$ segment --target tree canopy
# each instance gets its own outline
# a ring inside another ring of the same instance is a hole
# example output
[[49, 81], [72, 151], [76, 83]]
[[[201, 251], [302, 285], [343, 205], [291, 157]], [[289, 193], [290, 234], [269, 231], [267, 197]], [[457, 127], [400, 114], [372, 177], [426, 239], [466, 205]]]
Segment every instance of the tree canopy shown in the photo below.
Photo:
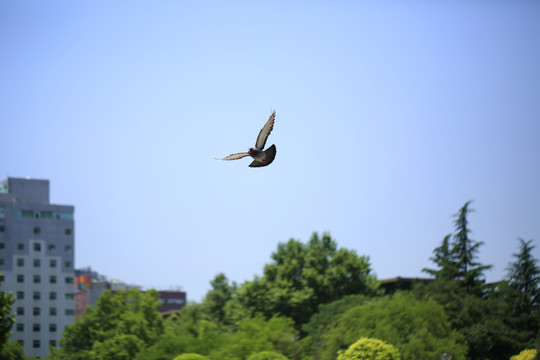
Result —
[[[48, 359], [57, 360], [77, 359], [84, 360], [110, 359], [159, 360], [183, 359], [236, 360], [286, 359], [295, 360], [343, 360], [366, 358], [436, 359], [443, 353], [452, 354], [454, 359], [484, 359], [505, 360], [525, 349], [540, 346], [540, 312], [538, 307], [540, 270], [532, 252], [532, 240], [519, 239], [519, 250], [508, 267], [508, 276], [502, 281], [487, 285], [482, 273], [490, 267], [478, 261], [478, 253], [482, 243], [471, 240], [468, 216], [472, 210], [468, 201], [455, 215], [453, 233], [446, 235], [433, 253], [434, 269], [423, 269], [435, 278], [426, 284], [421, 282], [412, 290], [383, 296], [367, 256], [360, 256], [354, 251], [338, 247], [336, 241], [326, 233], [320, 236], [315, 232], [307, 243], [292, 239], [279, 245], [260, 275], [238, 285], [219, 272], [210, 283], [211, 287], [201, 303], [188, 303], [180, 313], [163, 320], [157, 309], [159, 305], [157, 291], [142, 293], [136, 290], [103, 293], [95, 307], [90, 307], [84, 316], [65, 328], [59, 348], [52, 351]], [[8, 342], [0, 354], [3, 359], [23, 359], [22, 348], [18, 343]], [[10, 314], [10, 299], [3, 294], [0, 303], [3, 314]], [[398, 352], [376, 350], [388, 347], [381, 342], [392, 345]], [[1, 320], [9, 322], [9, 315]]]
[[[9, 341], [12, 327], [15, 321], [15, 316], [11, 313], [12, 305], [15, 300], [11, 292], [5, 293], [0, 290], [0, 359], [5, 360], [25, 360], [24, 349], [20, 343], [13, 341]], [[0, 288], [1, 288], [3, 277], [0, 272]]]
[[517, 355], [512, 356], [510, 359], [511, 360], [533, 360], [535, 359], [537, 355], [537, 351], [534, 349], [527, 349], [525, 350], [524, 350]]
[[434, 256], [430, 259], [437, 265], [438, 269], [423, 269], [423, 271], [435, 276], [436, 279], [442, 279], [445, 281], [458, 280], [460, 285], [465, 288], [466, 292], [481, 296], [483, 291], [483, 286], [484, 280], [483, 275], [484, 271], [490, 269], [492, 265], [483, 265], [477, 261], [477, 255], [479, 248], [483, 243], [471, 239], [469, 235], [471, 231], [469, 225], [468, 214], [474, 211], [470, 206], [471, 201], [467, 201], [463, 206], [454, 216], [454, 233], [445, 236], [440, 246], [434, 250]]
[[131, 360], [144, 348], [151, 345], [157, 341], [163, 332], [163, 319], [156, 309], [160, 306], [158, 292], [154, 290], [143, 293], [136, 289], [125, 291], [119, 291], [115, 293], [106, 290], [99, 298], [95, 307], [90, 307], [85, 315], [66, 327], [60, 342], [60, 348], [54, 349], [49, 356], [50, 359], [83, 359], [87, 360], [100, 359]]
[[346, 351], [339, 354], [338, 360], [400, 360], [399, 353], [395, 347], [380, 340], [363, 337], [349, 347]]
[[278, 353], [270, 351], [264, 351], [262, 352], [256, 353], [252, 355], [247, 359], [249, 360], [288, 360], [286, 357]]
[[291, 319], [280, 317], [274, 317], [268, 320], [259, 314], [254, 317], [244, 319], [236, 332], [230, 334], [226, 334], [223, 345], [213, 351], [210, 356], [213, 359], [245, 360], [253, 354], [265, 351], [277, 352], [290, 359], [299, 359], [303, 351], [302, 345], [298, 341], [298, 334]]
[[208, 360], [208, 358], [199, 354], [191, 353], [184, 353], [186, 354], [182, 354], [174, 358], [173, 360]]
[[[7, 342], [11, 333], [11, 329], [15, 320], [14, 316], [11, 312], [11, 306], [15, 300], [11, 292], [7, 293], [0, 291], [0, 352]], [[0, 288], [1, 288], [3, 277], [0, 273]]]
[[219, 325], [208, 319], [208, 315], [203, 310], [203, 305], [194, 303], [196, 304], [189, 304], [183, 308], [179, 315], [174, 315], [167, 318], [164, 322], [164, 329], [162, 334], [156, 342], [147, 348], [143, 349], [136, 357], [137, 360], [169, 360], [183, 353], [194, 353], [206, 356], [215, 348], [220, 347], [223, 336]]
[[430, 359], [437, 358], [440, 353], [451, 352], [456, 359], [464, 359], [467, 350], [464, 337], [452, 328], [442, 307], [433, 300], [418, 300], [410, 293], [398, 292], [391, 296], [375, 298], [353, 307], [334, 320], [334, 324], [324, 335], [320, 350], [316, 351], [320, 353], [323, 360], [334, 360], [339, 350], [346, 348], [362, 337], [376, 338], [394, 345], [398, 350], [404, 360], [411, 359]]
[[537, 259], [533, 258], [532, 251], [536, 246], [532, 245], [532, 240], [526, 241], [518, 237], [519, 245], [519, 252], [514, 254], [515, 261], [509, 264], [508, 271], [507, 281], [501, 283], [501, 292], [507, 304], [508, 323], [515, 331], [515, 340], [520, 342], [520, 347], [534, 347], [536, 334], [539, 334], [540, 328], [540, 269], [537, 264]]
[[236, 293], [236, 300], [252, 314], [259, 312], [268, 318], [277, 314], [292, 318], [299, 329], [316, 313], [319, 305], [331, 302], [350, 294], [358, 294], [375, 295], [379, 284], [371, 271], [368, 256], [358, 256], [355, 251], [337, 247], [337, 243], [326, 233], [321, 237], [315, 232], [308, 243], [304, 244], [297, 240], [291, 239], [286, 243], [279, 244], [277, 251], [271, 255], [273, 262], [264, 266], [264, 275], [242, 285]]
[[[534, 346], [535, 335], [538, 331], [538, 318], [527, 304], [536, 296], [525, 292], [525, 288], [534, 287], [534, 278], [538, 279], [538, 270], [530, 253], [531, 247], [530, 242], [521, 241], [521, 253], [515, 255], [517, 261], [509, 266], [509, 280], [487, 285], [482, 273], [491, 266], [481, 264], [477, 259], [477, 254], [482, 243], [474, 241], [469, 236], [470, 232], [468, 216], [472, 211], [468, 201], [454, 217], [455, 232], [444, 237], [441, 245], [434, 250], [434, 256], [430, 259], [437, 265], [437, 269], [423, 269], [436, 277], [434, 281], [426, 286], [419, 286], [415, 293], [421, 298], [429, 297], [434, 299], [444, 307], [453, 327], [466, 337], [469, 348], [468, 356], [472, 359], [507, 359], [518, 350], [527, 345]], [[526, 273], [533, 274], [537, 274], [527, 278]]]

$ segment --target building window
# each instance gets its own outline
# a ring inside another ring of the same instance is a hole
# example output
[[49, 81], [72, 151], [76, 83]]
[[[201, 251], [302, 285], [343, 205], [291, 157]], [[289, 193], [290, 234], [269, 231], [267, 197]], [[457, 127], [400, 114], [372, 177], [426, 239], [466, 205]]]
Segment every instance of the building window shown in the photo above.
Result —
[[57, 277], [53, 275], [51, 275], [50, 278], [50, 284], [56, 284], [57, 282]]
[[39, 275], [34, 275], [33, 278], [33, 283], [37, 284], [41, 283], [41, 276]]
[[24, 267], [24, 258], [17, 258], [17, 266], [20, 267]]
[[22, 251], [23, 249], [24, 251], [24, 243], [18, 243], [17, 245], [17, 249]]
[[56, 316], [57, 314], [57, 309], [55, 307], [51, 307], [49, 313], [50, 316]]
[[56, 219], [69, 220], [73, 220], [73, 213], [60, 212], [56, 213]]
[[72, 266], [72, 262], [70, 261], [66, 261], [65, 264], [65, 268], [71, 268]]
[[49, 343], [50, 346], [55, 347], [57, 346], [57, 341], [55, 340], [50, 340]]
[[41, 211], [41, 218], [53, 219], [53, 215], [52, 211]]
[[35, 291], [34, 293], [33, 291], [33, 299], [36, 300], [40, 300], [40, 292]]
[[39, 323], [34, 323], [33, 326], [33, 332], [40, 332], [41, 328]]
[[40, 234], [40, 227], [34, 227], [33, 230], [33, 232], [35, 235]]
[[50, 268], [56, 268], [57, 264], [57, 260], [55, 259], [51, 259], [50, 262]]
[[73, 316], [74, 314], [74, 310], [72, 309], [66, 309], [65, 311], [65, 315], [68, 316]]
[[49, 331], [52, 332], [56, 332], [57, 330], [57, 325], [55, 324], [50, 324], [49, 327]]
[[24, 217], [29, 218], [34, 217], [34, 215], [33, 211], [29, 210], [22, 210], [21, 212], [21, 216]]
[[16, 328], [17, 332], [23, 332], [24, 330], [24, 323], [16, 323]]
[[0, 225], [0, 232], [4, 232], [5, 230], [5, 226], [4, 225]]
[[34, 259], [33, 261], [33, 265], [34, 267], [38, 267], [38, 269], [41, 265], [41, 260], [39, 259]]
[[[4, 242], [0, 242], [0, 250], [4, 250], [5, 248], [5, 243]], [[2, 227], [0, 227], [0, 228], [4, 228]]]
[[57, 293], [55, 292], [50, 292], [49, 295], [49, 300], [56, 300], [57, 298]]
[[36, 242], [36, 243], [33, 244], [34, 251], [39, 252], [41, 251], [41, 244]]
[[66, 245], [65, 248], [65, 252], [69, 252], [68, 253], [72, 252], [72, 246], [70, 245]]
[[167, 304], [176, 304], [180, 305], [185, 303], [185, 301], [184, 299], [174, 298], [169, 298], [171, 299], [167, 299]]
[[24, 292], [22, 291], [17, 291], [17, 299], [20, 300], [24, 299]]
[[41, 312], [40, 313], [40, 308], [38, 307], [34, 307], [33, 310], [33, 315], [35, 316], [39, 316]]
[[17, 341], [20, 345], [24, 347], [24, 340], [19, 340], [21, 339], [17, 340]]
[[33, 340], [33, 348], [40, 348], [41, 344], [40, 345], [40, 340]]
[[72, 229], [70, 228], [65, 228], [65, 235], [72, 235]]
[[21, 315], [20, 316], [24, 315], [24, 307], [17, 307], [17, 315]]
[[24, 283], [24, 275], [22, 274], [17, 274], [17, 283]]
[[3, 266], [5, 264], [5, 260], [2, 258], [0, 258], [0, 266]]
[[55, 252], [56, 247], [54, 246], [56, 245], [48, 245], [48, 251], [51, 252]]
[[73, 282], [73, 278], [71, 277], [66, 277], [65, 279], [65, 283], [68, 284], [72, 284]]
[[65, 295], [65, 299], [68, 300], [73, 300], [74, 298], [74, 294], [72, 293], [66, 293]]

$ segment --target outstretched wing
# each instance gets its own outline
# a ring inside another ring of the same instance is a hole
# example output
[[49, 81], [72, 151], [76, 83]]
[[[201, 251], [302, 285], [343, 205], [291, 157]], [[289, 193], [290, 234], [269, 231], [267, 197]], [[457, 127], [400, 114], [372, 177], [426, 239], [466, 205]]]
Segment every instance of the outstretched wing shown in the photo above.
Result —
[[250, 155], [249, 154], [248, 152], [243, 152], [241, 153], [232, 154], [224, 158], [220, 159], [216, 158], [216, 160], [237, 160], [243, 158]]
[[263, 150], [268, 137], [273, 129], [275, 118], [275, 111], [273, 111], [268, 120], [264, 126], [261, 130], [257, 138], [255, 146], [260, 150]]
[[252, 167], [262, 167], [266, 166], [270, 164], [274, 161], [276, 154], [276, 149], [275, 145], [271, 145], [267, 150], [265, 150], [266, 155], [265, 159], [261, 160], [262, 161], [255, 160], [248, 166]]

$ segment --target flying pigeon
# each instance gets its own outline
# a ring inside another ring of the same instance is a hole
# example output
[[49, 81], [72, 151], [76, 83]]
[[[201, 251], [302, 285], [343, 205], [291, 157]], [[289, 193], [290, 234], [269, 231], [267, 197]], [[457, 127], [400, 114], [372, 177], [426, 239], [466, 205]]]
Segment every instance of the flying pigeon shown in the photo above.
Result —
[[243, 158], [247, 156], [250, 156], [255, 160], [248, 166], [253, 167], [262, 167], [266, 166], [270, 164], [274, 161], [276, 154], [276, 148], [274, 144], [265, 150], [263, 150], [266, 143], [268, 137], [273, 129], [275, 118], [275, 111], [273, 111], [268, 120], [264, 126], [261, 130], [257, 138], [255, 146], [249, 149], [248, 152], [244, 152], [233, 154], [221, 159], [216, 160], [237, 160]]

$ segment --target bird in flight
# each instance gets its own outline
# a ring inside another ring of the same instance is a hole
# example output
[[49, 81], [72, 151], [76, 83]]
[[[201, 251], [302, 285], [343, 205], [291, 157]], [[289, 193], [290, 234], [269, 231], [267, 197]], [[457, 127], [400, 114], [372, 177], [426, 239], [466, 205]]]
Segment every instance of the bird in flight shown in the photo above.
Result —
[[232, 154], [224, 158], [216, 160], [237, 160], [243, 158], [247, 156], [250, 156], [255, 160], [248, 166], [253, 167], [262, 167], [266, 166], [270, 164], [274, 161], [276, 154], [276, 148], [274, 144], [265, 150], [263, 150], [266, 143], [268, 137], [273, 129], [275, 118], [275, 111], [273, 111], [268, 120], [261, 130], [256, 140], [255, 147], [251, 147], [248, 152], [244, 152]]

